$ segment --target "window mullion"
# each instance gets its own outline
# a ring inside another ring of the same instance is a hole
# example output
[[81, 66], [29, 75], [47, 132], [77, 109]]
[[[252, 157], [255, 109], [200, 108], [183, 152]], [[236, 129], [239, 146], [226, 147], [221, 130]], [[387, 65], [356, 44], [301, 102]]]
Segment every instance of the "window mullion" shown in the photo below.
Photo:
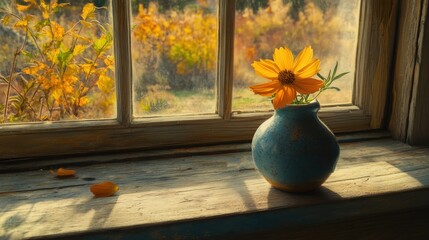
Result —
[[131, 20], [130, 4], [130, 0], [117, 0], [112, 2], [113, 15], [115, 58], [116, 68], [115, 72], [117, 92], [117, 118], [120, 124], [124, 126], [130, 125], [132, 117], [132, 78], [131, 43], [130, 18]]
[[218, 57], [218, 89], [217, 87], [218, 95], [218, 114], [225, 119], [230, 119], [231, 117], [232, 100], [233, 76], [233, 62], [234, 40], [234, 31], [235, 9], [235, 0], [219, 0], [219, 12]]

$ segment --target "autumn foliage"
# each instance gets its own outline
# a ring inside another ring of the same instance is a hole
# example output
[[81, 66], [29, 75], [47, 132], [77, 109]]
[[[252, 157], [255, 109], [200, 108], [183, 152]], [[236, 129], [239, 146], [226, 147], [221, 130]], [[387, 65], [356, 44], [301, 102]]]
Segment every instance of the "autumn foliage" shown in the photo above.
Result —
[[[108, 24], [99, 22], [96, 17], [98, 9], [91, 3], [85, 4], [75, 22], [65, 21], [55, 16], [70, 4], [51, 0], [48, 4], [43, 0], [24, 0], [25, 4], [16, 4], [13, 9], [3, 9], [2, 24], [14, 30], [23, 36], [13, 56], [9, 56], [12, 62], [9, 74], [0, 76], [7, 85], [7, 91], [3, 108], [3, 122], [51, 120], [85, 118], [92, 117], [101, 117], [107, 112], [111, 111], [111, 105], [115, 102], [113, 72], [114, 68], [114, 59], [111, 52], [113, 38], [111, 28]], [[96, 111], [88, 112], [88, 107], [98, 102], [97, 111], [103, 111], [101, 116]]]
[[[113, 46], [113, 34], [110, 11], [107, 6], [98, 7], [92, 3], [80, 4], [76, 1], [38, 0], [19, 0], [17, 4], [0, 10], [0, 31], [12, 31], [19, 37], [1, 36], [4, 41], [15, 41], [12, 46], [5, 49], [0, 48], [5, 54], [0, 57], [0, 122], [48, 121], [78, 119], [115, 118], [115, 92]], [[162, 1], [158, 0], [132, 0], [133, 14], [131, 22], [132, 54], [133, 65], [134, 113], [141, 116], [150, 113], [182, 113], [182, 109], [200, 111], [214, 110], [216, 91], [218, 34], [217, 1], [211, 0]], [[347, 69], [353, 68], [336, 56], [345, 48], [353, 47], [355, 30], [350, 21], [343, 21], [336, 13], [336, 6], [321, 7], [314, 3], [319, 0], [299, 0], [241, 1], [237, 0], [234, 57], [234, 98], [243, 100], [245, 106], [254, 106], [240, 95], [247, 86], [255, 83], [255, 76], [250, 66], [253, 61], [262, 58], [271, 58], [273, 48], [288, 45], [294, 52], [306, 45], [311, 45], [320, 51], [315, 53], [320, 58], [327, 59], [326, 63], [329, 68], [339, 59]], [[344, 38], [344, 33], [350, 33], [350, 39]], [[357, 17], [347, 12], [348, 18]], [[330, 4], [340, 2], [333, 0]]]

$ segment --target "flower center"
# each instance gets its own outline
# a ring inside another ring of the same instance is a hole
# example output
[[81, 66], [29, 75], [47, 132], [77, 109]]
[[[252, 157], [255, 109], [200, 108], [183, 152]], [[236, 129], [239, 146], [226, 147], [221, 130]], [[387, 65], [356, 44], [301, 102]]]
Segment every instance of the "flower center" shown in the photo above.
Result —
[[295, 76], [292, 71], [287, 70], [283, 70], [282, 72], [281, 70], [278, 76], [278, 79], [282, 85], [291, 84], [295, 81]]

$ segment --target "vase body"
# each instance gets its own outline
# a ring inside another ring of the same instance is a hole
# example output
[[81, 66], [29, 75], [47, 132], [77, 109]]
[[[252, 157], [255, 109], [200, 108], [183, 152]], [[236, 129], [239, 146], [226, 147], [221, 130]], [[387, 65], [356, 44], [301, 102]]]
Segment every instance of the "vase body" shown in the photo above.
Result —
[[309, 104], [303, 105], [289, 105], [281, 109], [276, 110], [273, 116], [260, 125], [254, 135], [252, 142], [252, 155], [256, 167], [264, 178], [275, 188], [286, 191], [297, 192], [311, 191], [319, 187], [330, 175], [334, 171], [339, 155], [339, 146], [335, 136], [325, 124], [318, 118], [317, 113], [320, 108], [320, 104], [316, 101]]

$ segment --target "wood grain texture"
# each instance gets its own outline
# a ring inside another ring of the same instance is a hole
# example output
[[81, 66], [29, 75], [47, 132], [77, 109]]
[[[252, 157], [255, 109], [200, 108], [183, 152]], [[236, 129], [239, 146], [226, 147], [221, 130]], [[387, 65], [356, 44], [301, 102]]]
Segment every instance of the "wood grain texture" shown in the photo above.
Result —
[[[0, 137], [0, 159], [6, 159], [57, 155], [86, 153], [94, 153], [153, 148], [192, 146], [204, 144], [224, 143], [242, 141], [250, 141], [257, 127], [273, 113], [255, 115], [244, 117], [234, 117], [228, 120], [222, 119], [215, 115], [205, 116], [175, 117], [167, 120], [153, 119], [140, 123], [136, 123], [128, 127], [120, 125], [116, 122], [109, 120], [110, 125], [92, 125], [88, 122], [72, 124], [64, 123], [38, 126], [39, 128], [30, 129], [18, 126], [17, 130], [3, 131]], [[327, 108], [321, 111], [319, 115], [323, 122], [335, 132], [347, 132], [365, 130], [369, 130], [369, 117], [362, 114], [362, 111], [353, 106]]]
[[401, 11], [399, 19], [397, 40], [396, 61], [394, 71], [394, 77], [392, 99], [392, 108], [391, 115], [388, 127], [394, 138], [405, 142], [407, 139], [407, 135], [410, 113], [410, 106], [413, 93], [413, 86], [416, 81], [416, 66], [418, 69], [418, 63], [415, 61], [420, 61], [418, 57], [421, 46], [418, 45], [419, 36], [421, 39], [422, 15], [423, 0], [417, 0], [415, 1], [401, 1]]
[[[124, 229], [113, 229], [102, 233], [98, 232], [90, 232], [68, 236], [56, 236], [55, 239], [65, 240], [78, 238], [87, 240], [102, 239], [176, 239], [235, 240], [239, 239], [252, 240], [268, 239], [272, 240], [305, 239], [354, 240], [371, 239], [375, 240], [386, 239], [427, 239], [429, 235], [427, 227], [429, 222], [428, 208], [416, 208], [399, 211], [390, 211], [389, 207], [400, 205], [408, 200], [404, 195], [411, 198], [415, 204], [417, 198], [422, 203], [428, 195], [428, 191], [415, 191], [404, 194], [392, 194], [351, 201], [337, 202], [333, 204], [300, 207], [293, 209], [277, 209], [273, 211], [264, 211], [248, 214], [225, 216], [218, 218], [213, 218], [179, 222], [156, 226]], [[334, 215], [341, 220], [327, 222], [319, 216], [332, 216]], [[353, 216], [350, 211], [357, 212], [356, 209], [363, 209]], [[375, 209], [379, 210], [377, 214], [371, 214]], [[321, 191], [319, 195], [324, 197], [325, 192]], [[368, 212], [370, 216], [363, 216]]]
[[217, 87], [218, 95], [218, 112], [221, 117], [225, 119], [231, 119], [233, 84], [234, 37], [234, 27], [230, 27], [235, 25], [235, 0], [219, 0], [219, 16], [218, 26], [219, 30], [218, 45], [219, 52], [218, 63], [218, 89]]
[[[13, 173], [1, 175], [0, 190], [0, 235], [5, 239], [14, 239], [55, 236], [62, 238], [67, 235], [73, 240], [72, 234], [83, 234], [82, 239], [88, 235], [83, 232], [94, 232], [88, 239], [118, 239], [128, 236], [137, 240], [139, 236], [149, 236], [145, 239], [196, 239], [196, 237], [215, 237], [218, 233], [226, 234], [233, 229], [234, 223], [245, 221], [244, 228], [252, 227], [256, 231], [263, 231], [262, 226], [268, 227], [269, 219], [281, 219], [275, 227], [283, 226], [296, 227], [312, 224], [320, 224], [376, 214], [384, 214], [394, 211], [406, 211], [422, 207], [429, 207], [427, 200], [429, 196], [429, 148], [414, 147], [388, 139], [376, 140], [341, 144], [341, 157], [336, 170], [319, 191], [307, 194], [289, 194], [272, 189], [254, 168], [250, 152], [227, 153], [215, 155], [193, 156], [171, 159], [102, 164], [74, 168], [77, 172], [77, 177], [68, 179], [56, 179], [47, 170], [31, 171], [17, 175]], [[118, 184], [121, 188], [115, 196], [106, 198], [93, 198], [89, 190], [90, 183], [109, 180]], [[102, 234], [102, 230], [116, 231], [117, 235], [113, 234]], [[266, 219], [265, 225], [258, 221]], [[260, 214], [253, 218], [251, 214]], [[201, 228], [194, 228], [195, 224]]]
[[132, 70], [131, 49], [130, 10], [130, 0], [118, 0], [113, 2], [112, 0], [114, 32], [115, 68], [115, 73], [117, 100], [117, 118], [120, 124], [124, 126], [129, 126], [131, 122], [132, 118]]
[[[359, 217], [315, 225], [307, 225], [303, 227], [283, 226], [281, 228], [259, 231], [255, 231], [250, 234], [238, 234], [234, 236], [228, 236], [221, 239], [225, 240], [232, 240], [241, 239], [252, 240], [265, 239], [274, 240], [297, 239], [308, 239], [331, 240], [335, 239], [342, 240], [363, 240], [404, 239], [429, 239], [429, 232], [427, 228], [429, 224], [429, 208], [422, 209], [415, 209], [384, 214], [376, 214], [369, 217]], [[395, 199], [389, 199], [391, 203]]]
[[[242, 152], [247, 152], [251, 150], [250, 142], [239, 144], [221, 144], [205, 146], [191, 147], [157, 150], [135, 151], [123, 151], [115, 153], [106, 153], [94, 155], [68, 156], [64, 156], [60, 157], [56, 156], [49, 158], [45, 157], [36, 159], [32, 158], [16, 160], [17, 159], [0, 161], [0, 173], [4, 173], [28, 171], [42, 169], [59, 168], [66, 165], [69, 166], [83, 166], [95, 164], [130, 161], [139, 161], [142, 159], [148, 160], [195, 156]], [[336, 134], [338, 143], [346, 143], [369, 140], [390, 138], [390, 132], [378, 130], [365, 132]]]
[[382, 128], [387, 116], [386, 111], [389, 81], [391, 76], [391, 71], [393, 64], [395, 36], [399, 1], [395, 0], [383, 0], [381, 1], [362, 1], [361, 20], [361, 24], [359, 32], [356, 71], [356, 79], [354, 89], [354, 104], [362, 108], [364, 113], [371, 116], [371, 128]]
[[429, 95], [429, 28], [428, 9], [429, 5], [428, 0], [424, 0], [422, 4], [421, 23], [418, 42], [418, 49], [416, 61], [413, 88], [411, 100], [408, 126], [407, 133], [407, 143], [414, 144], [425, 145], [429, 146], [429, 104], [427, 104], [427, 99]]

